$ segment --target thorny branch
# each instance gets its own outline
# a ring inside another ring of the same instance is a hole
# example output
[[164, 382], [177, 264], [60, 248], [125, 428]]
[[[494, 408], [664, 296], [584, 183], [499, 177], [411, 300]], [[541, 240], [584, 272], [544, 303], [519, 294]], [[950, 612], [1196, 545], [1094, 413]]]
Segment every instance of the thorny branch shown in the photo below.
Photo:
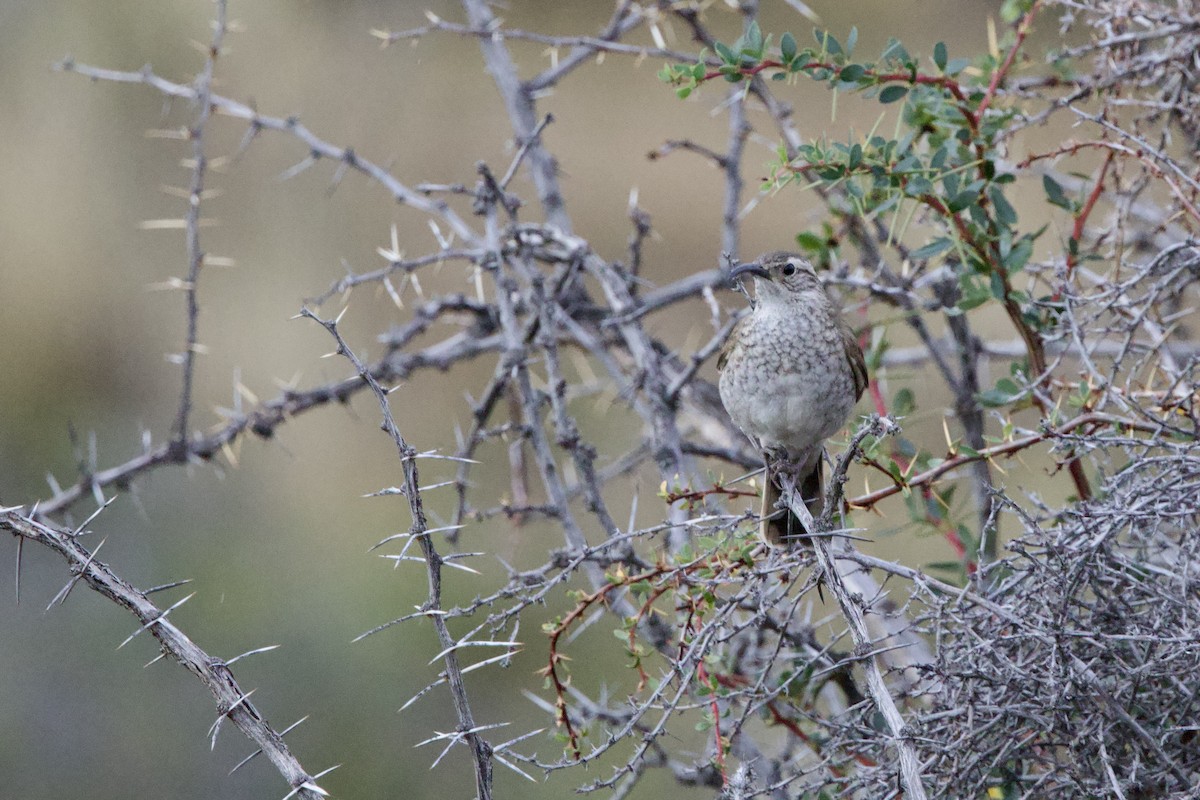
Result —
[[210, 118], [212, 109], [210, 98], [215, 64], [220, 55], [227, 28], [227, 2], [219, 0], [216, 4], [213, 36], [205, 66], [193, 83], [198, 108], [196, 121], [186, 132], [192, 143], [192, 177], [188, 192], [188, 205], [184, 218], [185, 223], [188, 272], [183, 284], [183, 289], [186, 300], [186, 319], [187, 329], [184, 349], [179, 357], [182, 363], [183, 379], [180, 403], [174, 426], [173, 447], [178, 451], [184, 449], [189, 435], [189, 419], [192, 402], [196, 355], [199, 347], [198, 334], [199, 305], [197, 300], [198, 284], [205, 256], [201, 248], [199, 235], [201, 204], [204, 194], [207, 160], [205, 148], [205, 130]]
[[437, 633], [445, 666], [445, 677], [449, 685], [459, 726], [451, 742], [463, 741], [472, 752], [478, 799], [485, 800], [492, 797], [492, 747], [482, 736], [472, 714], [458, 657], [459, 642], [449, 633], [442, 607], [442, 568], [445, 561], [434, 545], [423, 505], [417, 461], [422, 455], [405, 440], [393, 417], [386, 390], [372, 375], [366, 364], [353, 352], [339, 331], [336, 320], [322, 320], [305, 308], [302, 315], [322, 325], [336, 341], [338, 354], [348, 359], [377, 400], [383, 420], [383, 429], [394, 441], [401, 464], [404, 478], [400, 493], [407, 499], [412, 518], [408, 538], [420, 547], [427, 570], [429, 590], [428, 599], [421, 611], [432, 623]]
[[95, 591], [132, 613], [143, 626], [136, 633], [146, 630], [158, 641], [164, 653], [194, 674], [212, 693], [218, 708], [218, 721], [227, 718], [258, 747], [300, 797], [315, 800], [328, 794], [314, 782], [320, 777], [308, 773], [290, 751], [282, 737], [249, 701], [230, 670], [229, 663], [204, 651], [169, 619], [168, 612], [156, 607], [147, 596], [114, 573], [109, 566], [95, 559], [95, 551], [89, 552], [79, 541], [80, 530], [69, 530], [36, 521], [14, 509], [0, 509], [0, 528], [18, 537], [44, 546], [60, 555], [73, 573]]
[[[123, 582], [57, 520], [90, 495], [97, 501], [166, 465], [211, 461], [248, 433], [268, 438], [290, 418], [371, 391], [399, 456], [411, 521], [399, 563], [415, 541], [430, 589], [424, 607], [369, 632], [419, 618], [434, 624], [443, 668], [432, 684], [448, 684], [458, 728], [426, 741], [470, 749], [478, 798], [492, 797], [495, 762], [524, 775], [602, 763], [609, 771], [582, 788], [627, 796], [649, 770], [668, 769], [680, 786], [721, 787], [727, 796], [982, 797], [1000, 789], [1015, 796], [1179, 796], [1200, 777], [1194, 742], [1196, 692], [1178, 677], [1200, 669], [1194, 635], [1200, 484], [1198, 358], [1190, 324], [1200, 282], [1195, 165], [1171, 139], [1200, 135], [1192, 55], [1200, 45], [1200, 19], [1188, 10], [1135, 1], [1136, 15], [1096, 2], [1029, 3], [987, 81], [976, 89], [950, 76], [879, 73], [878, 77], [944, 88], [975, 133], [1032, 93], [1062, 89], [1043, 111], [1011, 115], [1005, 141], [1068, 110], [1098, 137], [1030, 155], [1015, 169], [1079, 189], [1079, 201], [1053, 196], [1070, 216], [1063, 254], [1028, 263], [1022, 275], [997, 271], [1010, 340], [982, 342], [959, 305], [960, 278], [877, 217], [858, 215], [840, 187], [817, 190], [830, 221], [829, 285], [875, 304], [858, 321], [873, 364], [871, 398], [879, 415], [893, 410], [903, 369], [926, 362], [950, 393], [946, 447], [903, 439], [877, 416], [860, 425], [832, 469], [822, 531], [809, 549], [770, 553], [751, 538], [753, 513], [730, 508], [754, 488], [720, 474], [757, 461], [721, 408], [707, 366], [737, 319], [738, 305], [716, 299], [728, 271], [715, 267], [658, 287], [640, 245], [650, 231], [648, 216], [635, 208], [628, 265], [597, 252], [573, 231], [537, 97], [598, 53], [689, 59], [689, 54], [621, 41], [643, 28], [656, 40], [672, 22], [713, 48], [702, 3], [622, 1], [597, 36], [557, 36], [506, 28], [484, 0], [463, 0], [466, 24], [443, 21], [381, 37], [387, 43], [438, 32], [473, 38], [505, 104], [518, 151], [500, 180], [483, 164], [471, 195], [478, 222], [304, 126], [212, 92], [212, 70], [224, 32], [222, 3], [207, 67], [191, 84], [65, 62], [60, 67], [96, 80], [137, 84], [197, 104], [187, 231], [187, 344], [179, 412], [167, 442], [108, 470], [83, 462], [78, 480], [40, 503], [0, 511], [0, 527], [61, 554], [76, 577], [136, 615], [169, 654], [209, 685], [223, 714], [252, 739], [303, 797], [322, 793], [218, 662], [200, 651], [142, 594]], [[452, 234], [437, 251], [405, 258], [394, 241], [383, 268], [334, 281], [317, 304], [376, 283], [398, 298], [392, 279], [455, 260], [475, 270], [477, 296], [443, 294], [413, 307], [377, 362], [361, 360], [336, 323], [304, 309], [331, 334], [354, 374], [328, 385], [288, 391], [201, 434], [189, 428], [202, 252], [197, 234], [205, 174], [205, 131], [223, 116], [246, 125], [243, 149], [267, 130], [297, 138], [310, 153], [290, 174], [327, 161], [360, 172]], [[421, 453], [400, 434], [388, 403], [389, 388], [428, 369], [450, 370], [478, 358], [492, 365], [454, 454], [457, 507], [451, 526], [429, 527], [417, 467]], [[791, 160], [804, 140], [789, 108], [763, 76], [769, 60], [728, 97], [725, 153], [680, 137], [656, 152], [689, 149], [723, 171], [722, 247], [735, 258], [741, 241], [742, 164], [761, 112]], [[543, 563], [517, 565], [458, 607], [444, 601], [443, 572], [467, 555], [438, 551], [433, 536], [444, 533], [451, 546], [498, 517], [552, 520], [562, 543]], [[536, 694], [566, 749], [526, 732], [498, 745], [472, 712], [464, 674], [507, 661], [521, 646], [543, 648], [548, 697]], [[983, 558], [962, 544], [960, 586], [865, 552], [849, 513], [869, 511], [895, 521], [907, 512], [949, 538], [972, 530]], [[1059, 53], [1079, 68], [1072, 80], [1018, 77], [1032, 25], [1048, 16], [1043, 4], [1097, 31], [1093, 43]], [[615, 622], [629, 668], [623, 676], [602, 675], [569, 660], [574, 638]], [[690, 300], [710, 308], [712, 330], [695, 353], [678, 352], [657, 336], [654, 323]], [[640, 441], [625, 453], [590, 435], [578, 399], [602, 393]], [[472, 459], [500, 445], [510, 457], [512, 498], [487, 497], [472, 484]], [[523, 80], [508, 41], [536, 41], [568, 55]], [[984, 412], [986, 359], [1013, 364], [996, 410]], [[543, 222], [526, 222], [510, 181], [519, 170], [531, 176]], [[518, 638], [522, 621], [546, 605], [557, 611], [542, 637]], [[968, 233], [968, 215], [925, 200], [921, 207]], [[841, 503], [847, 478], [860, 470], [877, 485]], [[1064, 172], [1095, 151], [1104, 157], [1077, 185]], [[1020, 531], [1003, 558], [994, 534], [1002, 517]], [[887, 347], [893, 322], [913, 332], [914, 347]], [[463, 666], [471, 647], [496, 648], [499, 654]], [[952, 497], [964, 481], [976, 498], [965, 510]], [[1078, 497], [1058, 502], [1061, 468]], [[738, 12], [753, 21], [758, 4], [746, 1]], [[1116, 96], [1126, 82], [1149, 94]], [[441, 321], [457, 329], [429, 342]], [[643, 488], [660, 486], [657, 506]]]
[[[843, 580], [835, 562], [833, 539], [818, 535], [811, 539], [822, 581], [828, 586], [837, 603], [846, 622], [856, 655], [865, 673], [867, 691], [876, 709], [885, 721], [890, 738], [888, 746], [895, 750], [900, 782], [908, 796], [922, 800], [926, 797], [919, 753], [907, 736], [906, 723], [889, 688], [874, 649], [876, 644], [868, 627], [864, 613], [866, 606], [862, 597], [854, 594]], [[848, 465], [868, 435], [878, 438], [897, 431], [895, 421], [874, 416], [858, 429], [830, 479], [825, 508], [820, 521], [814, 521], [794, 489], [787, 496], [789, 505], [809, 529], [819, 534], [831, 528], [830, 515], [840, 504], [840, 490]]]

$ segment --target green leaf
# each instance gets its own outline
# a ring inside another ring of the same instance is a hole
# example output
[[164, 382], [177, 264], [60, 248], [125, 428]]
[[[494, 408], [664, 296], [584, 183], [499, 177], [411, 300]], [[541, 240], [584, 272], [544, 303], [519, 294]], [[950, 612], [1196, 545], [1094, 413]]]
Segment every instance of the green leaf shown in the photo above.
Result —
[[997, 218], [1003, 225], [1010, 227], [1014, 226], [1017, 222], [1018, 218], [1015, 210], [998, 188], [993, 187], [989, 193], [990, 198], [995, 209]]
[[982, 305], [992, 299], [989, 291], [979, 286], [975, 280], [963, 275], [960, 281], [963, 294], [956, 307], [961, 311], [968, 311]]
[[996, 387], [998, 390], [1006, 392], [1013, 396], [1018, 396], [1023, 392], [1018, 385], [1010, 378], [1002, 378], [997, 381]]
[[934, 188], [932, 183], [927, 179], [921, 176], [912, 178], [905, 184], [904, 189], [905, 194], [911, 197], [919, 198], [932, 193]]
[[896, 394], [893, 400], [892, 409], [895, 414], [902, 416], [912, 413], [916, 408], [915, 396], [912, 390], [908, 388], [902, 388]]
[[1008, 24], [1014, 23], [1020, 18], [1022, 14], [1027, 13], [1031, 5], [1028, 0], [1006, 0], [1001, 3], [1000, 12], [1001, 19]]
[[822, 253], [826, 248], [826, 240], [822, 237], [810, 232], [804, 232], [797, 234], [796, 239], [797, 243], [802, 250], [812, 253]]
[[851, 56], [856, 46], [858, 37], [858, 31], [856, 27], [852, 27], [847, 36], [847, 40], [845, 46], [845, 53], [848, 59]]
[[675, 90], [676, 95], [680, 99], [685, 99], [692, 93], [692, 88], [688, 87], [680, 87]]
[[959, 74], [963, 70], [970, 65], [970, 60], [965, 58], [960, 58], [949, 61], [943, 71], [948, 76], [953, 76]]
[[714, 48], [718, 56], [727, 64], [739, 64], [739, 57], [727, 46], [720, 42], [715, 42]]
[[839, 43], [835, 37], [827, 31], [814, 29], [814, 37], [824, 52], [834, 56], [841, 55], [843, 51]]
[[1020, 271], [1026, 266], [1032, 254], [1033, 248], [1033, 239], [1027, 235], [1019, 239], [1008, 254], [1004, 259], [1004, 266], [1010, 275]]
[[933, 54], [934, 62], [938, 69], [944, 72], [946, 67], [948, 58], [947, 49], [944, 43], [939, 41], [935, 44]]
[[1049, 175], [1047, 174], [1043, 176], [1043, 187], [1051, 204], [1062, 208], [1069, 211], [1073, 210], [1071, 200], [1066, 196], [1062, 186]]
[[894, 60], [904, 63], [908, 63], [911, 59], [907, 51], [897, 39], [891, 37], [881, 56], [882, 61]]
[[953, 246], [953, 241], [945, 237], [940, 237], [916, 250], [909, 253], [910, 259], [917, 261], [922, 261], [928, 259], [945, 251]]
[[[892, 192], [882, 203], [878, 203], [872, 206], [872, 214], [879, 215], [898, 205], [903, 198], [899, 195]], [[878, 188], [880, 182], [874, 181], [875, 186], [872, 188]]]
[[995, 408], [1008, 405], [1020, 398], [1023, 392], [1013, 381], [1007, 378], [1001, 378], [994, 388], [980, 393], [976, 397], [983, 406]]
[[763, 34], [757, 21], [752, 20], [747, 25], [742, 38], [743, 44], [741, 51], [749, 55], [760, 57], [764, 46]]
[[969, 191], [961, 191], [946, 202], [947, 209], [952, 213], [956, 213], [968, 207], [977, 202], [978, 196], [975, 192]]
[[879, 95], [879, 101], [883, 104], [888, 104], [899, 100], [905, 97], [909, 90], [907, 86], [893, 84], [883, 88]]
[[796, 40], [790, 32], [785, 32], [782, 36], [780, 42], [780, 48], [783, 62], [786, 64], [795, 59], [798, 51]]
[[865, 68], [859, 64], [849, 64], [841, 69], [839, 76], [839, 80], [845, 83], [856, 83], [862, 79], [866, 73]]
[[862, 147], [858, 144], [854, 144], [850, 150], [848, 157], [848, 164], [851, 169], [855, 169], [862, 163], [863, 153]]
[[986, 228], [990, 225], [992, 221], [982, 206], [976, 203], [972, 203], [965, 208], [969, 213], [972, 220], [975, 224], [981, 228]]
[[992, 296], [1001, 301], [1005, 300], [1006, 292], [1004, 280], [999, 271], [993, 271], [989, 278], [989, 288]]

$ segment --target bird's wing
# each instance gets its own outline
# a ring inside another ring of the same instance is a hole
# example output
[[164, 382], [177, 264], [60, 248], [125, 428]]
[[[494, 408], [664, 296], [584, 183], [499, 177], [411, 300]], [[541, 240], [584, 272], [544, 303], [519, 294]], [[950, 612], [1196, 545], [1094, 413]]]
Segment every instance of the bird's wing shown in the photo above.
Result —
[[856, 400], [861, 398], [868, 384], [868, 374], [864, 355], [856, 337], [845, 321], [840, 321], [839, 327], [843, 339], [844, 347], [852, 374], [855, 386]]
[[719, 372], [723, 370], [729, 359], [740, 338], [742, 329], [747, 319], [745, 318], [735, 326], [723, 345], [718, 356], [717, 363], [717, 368]]

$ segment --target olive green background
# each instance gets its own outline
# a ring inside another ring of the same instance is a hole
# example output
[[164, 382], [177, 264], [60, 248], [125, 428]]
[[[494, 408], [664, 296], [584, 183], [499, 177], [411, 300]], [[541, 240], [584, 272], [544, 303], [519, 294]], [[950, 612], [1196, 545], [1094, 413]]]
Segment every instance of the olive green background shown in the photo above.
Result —
[[[46, 497], [48, 471], [66, 485], [77, 473], [67, 427], [95, 440], [100, 468], [137, 454], [144, 429], [162, 442], [176, 411], [180, 370], [165, 359], [183, 340], [182, 295], [151, 288], [187, 270], [181, 233], [140, 229], [141, 221], [181, 216], [184, 204], [159, 187], [187, 185], [186, 144], [146, 133], [187, 123], [193, 111], [145, 87], [93, 82], [51, 69], [68, 52], [81, 63], [129, 70], [149, 63], [162, 76], [186, 82], [200, 66], [212, 5], [204, 0], [94, 2], [0, 0], [0, 431], [0, 506]], [[469, 797], [474, 787], [463, 751], [428, 769], [440, 746], [414, 750], [417, 741], [454, 725], [446, 693], [437, 690], [400, 715], [396, 710], [437, 673], [430, 627], [414, 622], [351, 645], [354, 635], [409, 611], [425, 597], [420, 566], [392, 567], [366, 549], [409, 525], [402, 501], [359, 497], [400, 480], [393, 446], [380, 432], [374, 400], [362, 396], [348, 408], [326, 408], [289, 422], [272, 441], [247, 440], [219, 467], [169, 468], [140, 480], [92, 525], [91, 545], [107, 536], [101, 559], [140, 588], [191, 577], [193, 585], [157, 597], [164, 607], [193, 589], [198, 594], [172, 618], [209, 653], [223, 657], [275, 643], [282, 649], [238, 664], [234, 673], [277, 729], [311, 715], [287, 740], [310, 772], [343, 765], [320, 783], [339, 797]], [[158, 653], [149, 635], [114, 649], [137, 626], [129, 615], [80, 585], [62, 608], [43, 609], [69, 577], [61, 559], [32, 545], [25, 546], [20, 605], [14, 602], [15, 541], [0, 540], [0, 796], [15, 798], [281, 798], [288, 789], [264, 761], [225, 777], [251, 745], [228, 725], [211, 753], [205, 734], [216, 712], [203, 686], [173, 662], [144, 665]], [[456, 22], [464, 17], [454, 2], [232, 1], [229, 14], [240, 26], [218, 66], [216, 90], [277, 116], [296, 115], [320, 137], [382, 163], [404, 182], [472, 183], [479, 159], [502, 171], [511, 156], [511, 128], [474, 42], [442, 33], [382, 50], [369, 30], [421, 26], [425, 7]], [[270, 132], [208, 176], [221, 195], [204, 204], [203, 248], [238, 265], [204, 272], [200, 289], [202, 342], [209, 350], [198, 366], [195, 425], [217, 424], [216, 408], [234, 405], [234, 379], [264, 400], [289, 383], [303, 388], [348, 375], [319, 326], [290, 317], [345, 272], [377, 269], [394, 225], [402, 250], [415, 255], [437, 247], [425, 220], [355, 173], [330, 192], [332, 166], [323, 163], [286, 182], [278, 177], [306, 155], [301, 143]], [[669, 138], [689, 137], [721, 150], [728, 135], [716, 85], [681, 103], [654, 75], [663, 63], [611, 55], [568, 76], [539, 106], [557, 117], [544, 139], [560, 159], [567, 206], [579, 233], [607, 258], [622, 257], [630, 231], [625, 212], [634, 188], [657, 233], [647, 245], [645, 275], [658, 284], [718, 263], [722, 176], [711, 164], [684, 152], [651, 163], [645, 155]], [[858, 25], [862, 55], [877, 54], [891, 35], [925, 56], [942, 39], [954, 58], [986, 48], [986, 21], [999, 4], [953, 0], [812, 3], [837, 37]], [[492, 366], [480, 361], [446, 375], [422, 373], [392, 396], [398, 422], [415, 447], [453, 449], [455, 427], [469, 424], [465, 392], [481, 387]], [[528, 649], [510, 668], [476, 672], [468, 681], [478, 721], [513, 723], [495, 742], [547, 722], [519, 690], [537, 691], [544, 644], [533, 617], [521, 629]], [[826, 88], [803, 82], [776, 89], [795, 106], [802, 133], [842, 140], [870, 129], [881, 112], [877, 104], [841, 96], [834, 119]], [[742, 257], [789, 245], [795, 233], [819, 218], [811, 196], [789, 191], [765, 199], [745, 221]], [[601, 0], [513, 0], [499, 11], [510, 24], [549, 33], [595, 33], [613, 8]], [[468, 531], [463, 544], [526, 566], [555, 541], [553, 529], [496, 520]], [[406, 316], [371, 286], [352, 295], [345, 329], [360, 353], [379, 354], [374, 335]], [[640, 434], [627, 418], [591, 401], [576, 405], [590, 435], [612, 456]], [[561, 775], [534, 785], [498, 767], [497, 796], [559, 797], [602, 772]], [[877, 520], [883, 553], [914, 564], [951, 557], [942, 541], [890, 538], [888, 518]], [[621, 654], [605, 629], [574, 651], [578, 662], [591, 658], [614, 688], [624, 680]], [[706, 315], [680, 311], [650, 323], [668, 341], [695, 346], [710, 336]], [[807, 37], [812, 25], [780, 1], [764, 0], [763, 28]], [[756, 111], [764, 135], [749, 144], [745, 170], [751, 193], [773, 157], [774, 135]], [[232, 155], [246, 128], [219, 117], [209, 127], [209, 155]], [[503, 448], [492, 448], [477, 475], [483, 497], [505, 491]], [[425, 290], [469, 290], [465, 269], [450, 267], [421, 276]], [[550, 63], [545, 46], [512, 43], [523, 76]], [[707, 12], [716, 32], [732, 40], [741, 24], [723, 3]], [[941, 447], [941, 418], [929, 412], [908, 431]], [[636, 797], [683, 793], [666, 775], [646, 779]], [[482, 589], [464, 575], [450, 574], [449, 600], [466, 600]], [[537, 219], [533, 194], [523, 175], [513, 184]], [[451, 496], [434, 492], [426, 499], [435, 513], [447, 513]], [[651, 484], [640, 493], [643, 518], [656, 514]], [[426, 465], [425, 483], [450, 475], [449, 466]], [[543, 736], [530, 743], [552, 758], [558, 745]], [[681, 24], [672, 47], [695, 50]]]

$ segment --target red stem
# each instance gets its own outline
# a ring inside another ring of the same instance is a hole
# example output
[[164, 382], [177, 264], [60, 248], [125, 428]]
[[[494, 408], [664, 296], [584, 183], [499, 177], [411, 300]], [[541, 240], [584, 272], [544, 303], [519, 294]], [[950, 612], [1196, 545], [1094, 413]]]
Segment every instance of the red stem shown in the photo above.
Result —
[[847, 501], [852, 508], [871, 508], [883, 499], [899, 493], [905, 489], [923, 486], [966, 464], [996, 456], [1008, 456], [1044, 441], [1068, 434], [1080, 427], [1087, 426], [1115, 426], [1152, 433], [1159, 432], [1159, 428], [1149, 423], [1099, 412], [1092, 412], [1078, 416], [1055, 429], [1051, 429], [977, 451], [975, 455], [961, 455], [950, 458], [909, 480], [899, 482]]
[[1000, 83], [1011, 68], [1013, 62], [1027, 35], [1034, 16], [1041, 6], [1042, 0], [1036, 0], [1020, 21], [1016, 33], [1016, 39], [999, 69], [994, 73], [983, 98], [977, 110], [978, 119], [982, 119], [984, 113], [995, 96]]
[[1106, 174], [1109, 167], [1115, 156], [1114, 150], [1108, 150], [1095, 184], [1085, 203], [1075, 218], [1071, 237], [1076, 246], [1068, 253], [1066, 265], [1066, 269], [1068, 280], [1072, 274], [1078, 260], [1078, 247], [1083, 238], [1087, 220], [1103, 191]]

